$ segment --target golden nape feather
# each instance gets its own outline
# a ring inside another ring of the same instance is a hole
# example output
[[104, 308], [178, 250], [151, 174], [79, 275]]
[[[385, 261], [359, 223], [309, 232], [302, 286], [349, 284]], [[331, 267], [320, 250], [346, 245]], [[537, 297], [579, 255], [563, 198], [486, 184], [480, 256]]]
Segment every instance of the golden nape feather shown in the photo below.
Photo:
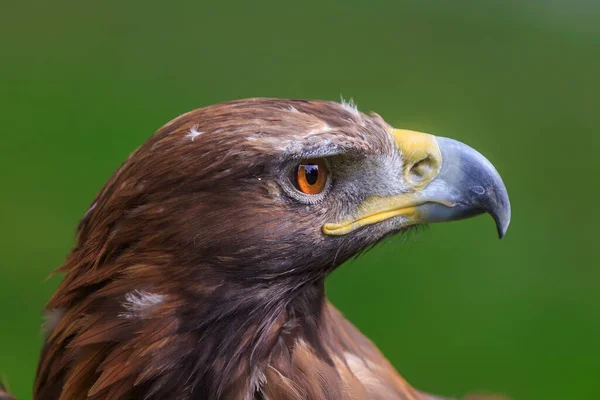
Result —
[[495, 220], [500, 236], [504, 236], [511, 216], [505, 186], [495, 168], [479, 153], [458, 141], [390, 127], [378, 114], [363, 115], [352, 103], [275, 99], [248, 99], [210, 106], [187, 113], [163, 126], [125, 161], [101, 190], [78, 226], [76, 241], [64, 265], [58, 268], [65, 278], [47, 306], [46, 335], [35, 382], [35, 400], [117, 399], [296, 400], [441, 400], [411, 387], [368, 339], [326, 300], [324, 280], [332, 270], [391, 234], [401, 234], [415, 225], [460, 219], [488, 212]]

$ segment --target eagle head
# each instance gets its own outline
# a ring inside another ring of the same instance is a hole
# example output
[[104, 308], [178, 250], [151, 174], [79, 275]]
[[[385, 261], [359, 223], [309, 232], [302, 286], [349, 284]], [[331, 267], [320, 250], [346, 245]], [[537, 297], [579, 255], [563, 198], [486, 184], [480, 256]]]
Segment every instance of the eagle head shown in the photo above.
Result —
[[[322, 281], [326, 275], [340, 264], [386, 237], [424, 223], [454, 220], [488, 212], [494, 218], [500, 236], [504, 236], [510, 220], [510, 207], [506, 189], [497, 171], [481, 154], [458, 141], [391, 127], [378, 114], [364, 115], [352, 103], [273, 99], [248, 99], [210, 106], [184, 114], [162, 127], [127, 159], [102, 189], [79, 225], [76, 243], [61, 271], [66, 277], [47, 308], [56, 315], [49, 327], [36, 384], [37, 398], [154, 398], [177, 392], [181, 399], [196, 393], [210, 393], [207, 398], [253, 398], [266, 375], [265, 366], [283, 364], [300, 342], [308, 345], [315, 356], [334, 366], [336, 350], [354, 348], [328, 327]], [[283, 366], [277, 372], [291, 380], [289, 367]]]

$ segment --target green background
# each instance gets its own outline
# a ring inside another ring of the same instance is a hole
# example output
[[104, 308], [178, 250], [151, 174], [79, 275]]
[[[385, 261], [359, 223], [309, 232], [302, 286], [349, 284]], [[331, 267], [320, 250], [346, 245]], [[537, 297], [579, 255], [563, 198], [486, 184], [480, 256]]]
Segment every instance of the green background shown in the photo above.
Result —
[[513, 222], [505, 240], [498, 241], [490, 217], [433, 226], [407, 238], [395, 238], [337, 270], [328, 281], [329, 297], [362, 331], [372, 338], [410, 383], [430, 392], [456, 396], [481, 389], [508, 394], [515, 399], [600, 399], [600, 266], [597, 260], [598, 130], [600, 123], [600, 3], [593, 0], [450, 1], [228, 2], [71, 2], [4, 1], [0, 7], [0, 317], [0, 371], [20, 399], [30, 399], [40, 342], [41, 309], [60, 279], [44, 280], [64, 259], [72, 243], [75, 226], [102, 185], [128, 154], [165, 122], [188, 110], [230, 99], [259, 96], [330, 99], [354, 98], [362, 111], [376, 111], [393, 125], [456, 138], [478, 149], [491, 160], [503, 176], [513, 203]]

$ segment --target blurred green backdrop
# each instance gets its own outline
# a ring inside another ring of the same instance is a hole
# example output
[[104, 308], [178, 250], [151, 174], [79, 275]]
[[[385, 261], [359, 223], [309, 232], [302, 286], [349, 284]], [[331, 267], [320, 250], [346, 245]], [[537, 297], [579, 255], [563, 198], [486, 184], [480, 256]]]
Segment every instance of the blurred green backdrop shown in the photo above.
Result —
[[513, 205], [513, 223], [505, 240], [498, 242], [490, 217], [434, 226], [410, 238], [395, 238], [335, 272], [327, 284], [331, 300], [376, 343], [411, 384], [430, 392], [457, 396], [479, 388], [510, 395], [515, 399], [600, 399], [600, 272], [597, 249], [598, 139], [600, 120], [600, 3], [594, 0], [448, 1], [230, 2], [52, 2], [34, 0], [2, 2], [0, 14], [1, 191], [0, 196], [0, 370], [20, 399], [29, 399], [41, 340], [39, 332], [42, 308], [60, 278], [44, 279], [62, 262], [72, 243], [74, 228], [100, 187], [127, 155], [165, 122], [186, 111], [225, 100], [257, 96], [333, 99], [353, 96], [362, 111], [375, 110], [394, 125], [453, 137], [476, 147], [494, 163], [505, 179]]

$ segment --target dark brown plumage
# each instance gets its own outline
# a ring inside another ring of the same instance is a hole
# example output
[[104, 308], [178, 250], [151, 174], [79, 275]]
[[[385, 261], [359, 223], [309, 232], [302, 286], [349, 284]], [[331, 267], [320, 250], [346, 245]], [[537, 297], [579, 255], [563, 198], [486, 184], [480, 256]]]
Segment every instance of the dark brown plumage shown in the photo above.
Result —
[[[439, 173], [407, 165], [410, 157], [393, 131], [378, 115], [365, 116], [350, 105], [330, 102], [269, 99], [250, 99], [215, 105], [190, 112], [167, 124], [131, 155], [102, 189], [78, 227], [76, 244], [60, 270], [66, 277], [48, 305], [47, 339], [41, 355], [35, 386], [36, 400], [113, 399], [344, 399], [436, 399], [412, 388], [400, 377], [379, 351], [326, 300], [323, 281], [329, 272], [349, 258], [365, 250], [389, 234], [405, 230], [417, 222], [401, 215], [372, 223], [363, 218], [350, 225], [341, 222], [358, 216], [374, 199], [420, 192]], [[300, 160], [326, 158], [332, 176], [326, 190], [314, 196], [295, 191], [290, 173]], [[508, 222], [497, 211], [509, 203], [500, 197], [478, 203], [454, 218], [485, 211], [493, 214], [504, 231]], [[415, 215], [430, 213], [426, 206]], [[407, 176], [422, 181], [407, 183]]]

